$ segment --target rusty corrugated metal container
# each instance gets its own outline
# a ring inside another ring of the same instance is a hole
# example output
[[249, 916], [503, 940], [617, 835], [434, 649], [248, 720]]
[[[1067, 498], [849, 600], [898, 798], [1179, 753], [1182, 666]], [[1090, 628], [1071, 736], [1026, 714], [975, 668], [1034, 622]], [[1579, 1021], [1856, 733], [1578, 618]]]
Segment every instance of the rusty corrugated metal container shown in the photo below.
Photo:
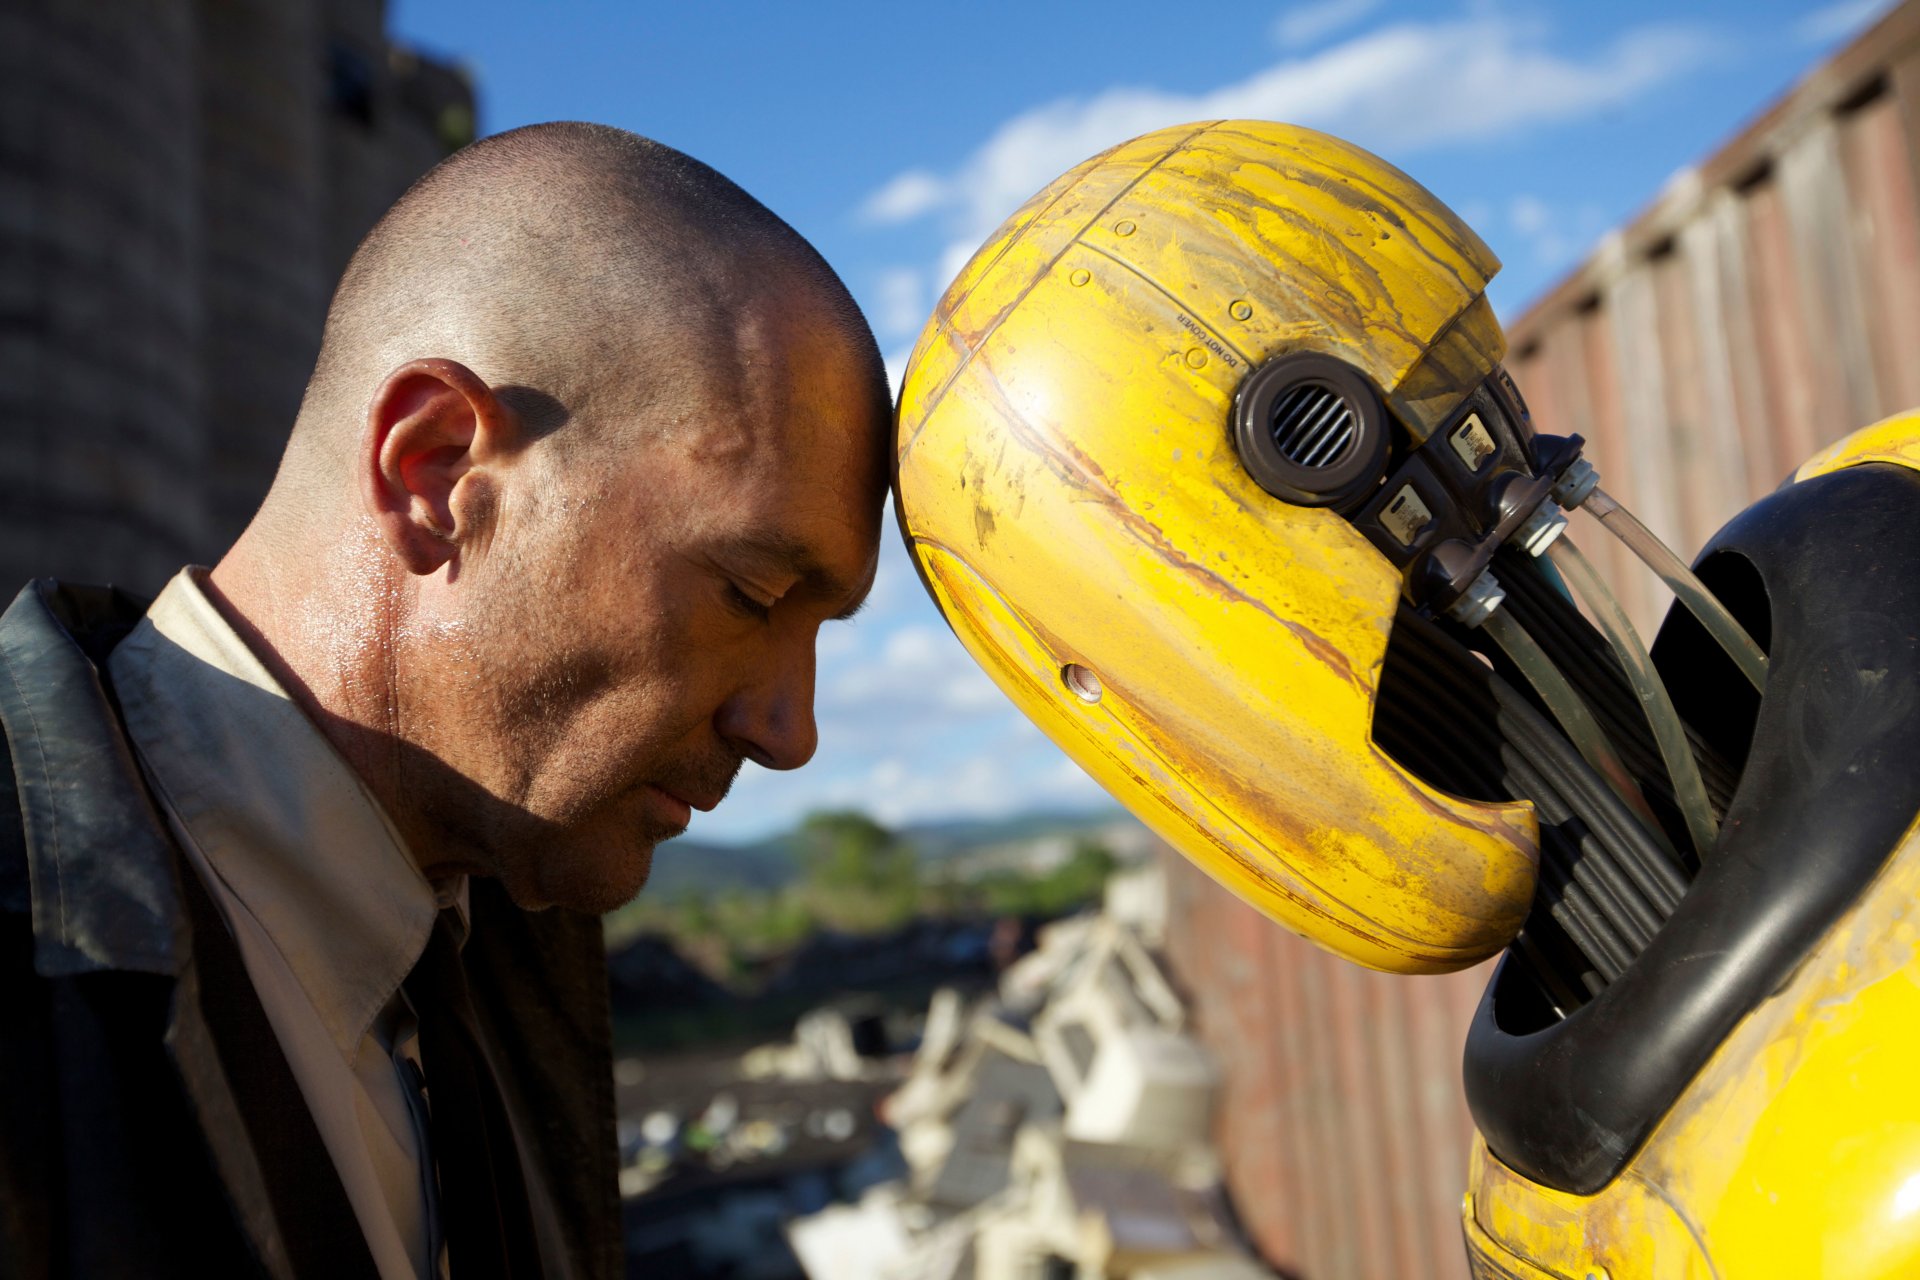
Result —
[[1265, 1258], [1288, 1274], [1303, 1277], [1393, 1277], [1397, 1280], [1468, 1280], [1459, 1222], [1471, 1128], [1460, 1083], [1460, 1054], [1468, 1022], [1491, 970], [1486, 966], [1444, 977], [1403, 977], [1366, 970], [1328, 954], [1274, 925], [1182, 859], [1168, 853], [1168, 958], [1191, 1010], [1197, 1033], [1215, 1054], [1224, 1080], [1215, 1134], [1241, 1224]]
[[[1710, 158], [1673, 181], [1648, 210], [1607, 238], [1590, 258], [1509, 326], [1511, 368], [1544, 432], [1583, 434], [1606, 486], [1684, 556], [1692, 553], [1729, 517], [1774, 487], [1815, 449], [1920, 398], [1920, 3], [1908, 0], [1817, 70]], [[1186, 864], [1170, 857], [1168, 957], [1225, 1076], [1218, 1139], [1241, 1221], [1269, 1261], [1303, 1280], [1466, 1276], [1458, 1223], [1471, 1127], [1460, 1085], [1460, 1050], [1487, 968], [1441, 978], [1396, 978], [1347, 966], [1277, 928]], [[1600, 563], [1640, 626], [1650, 632], [1669, 604], [1666, 591], [1587, 516], [1575, 513], [1574, 537]]]
[[[1920, 209], [1915, 160], [1920, 153], [1920, 3], [1900, 5], [1707, 160], [1677, 177], [1647, 211], [1607, 238], [1593, 256], [1508, 327], [1511, 369], [1544, 431], [1582, 434], [1607, 487], [1677, 550], [1689, 555], [1732, 515], [1777, 485], [1814, 450], [1874, 420], [1920, 403]], [[1603, 565], [1640, 626], [1655, 625], [1670, 597], [1584, 515], [1575, 514], [1575, 536]]]

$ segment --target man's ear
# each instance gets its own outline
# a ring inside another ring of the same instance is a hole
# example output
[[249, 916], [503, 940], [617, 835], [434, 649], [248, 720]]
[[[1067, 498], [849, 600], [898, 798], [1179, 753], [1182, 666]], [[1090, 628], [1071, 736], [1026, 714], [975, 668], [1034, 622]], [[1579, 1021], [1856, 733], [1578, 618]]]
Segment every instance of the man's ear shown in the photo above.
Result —
[[476, 531], [475, 524], [484, 519], [492, 478], [485, 473], [486, 465], [507, 450], [514, 427], [513, 415], [485, 382], [462, 364], [448, 359], [430, 358], [407, 362], [389, 373], [371, 401], [359, 459], [362, 498], [389, 546], [413, 575], [437, 572]]

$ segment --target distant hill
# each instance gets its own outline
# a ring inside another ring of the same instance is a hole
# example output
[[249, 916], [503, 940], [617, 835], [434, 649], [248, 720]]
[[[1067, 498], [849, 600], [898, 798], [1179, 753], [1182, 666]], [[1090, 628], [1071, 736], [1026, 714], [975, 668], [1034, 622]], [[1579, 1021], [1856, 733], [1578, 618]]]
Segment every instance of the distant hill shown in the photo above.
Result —
[[645, 894], [654, 899], [672, 899], [692, 893], [705, 894], [727, 886], [763, 891], [781, 888], [795, 878], [797, 870], [790, 846], [790, 836], [785, 834], [747, 845], [725, 845], [678, 839], [657, 846]]
[[923, 861], [942, 861], [984, 847], [1058, 836], [1073, 836], [1094, 832], [1115, 822], [1131, 820], [1123, 810], [1114, 805], [1096, 810], [1067, 813], [1029, 813], [994, 819], [962, 819], [914, 825], [901, 832], [911, 842]]
[[[706, 894], [728, 886], [763, 891], [783, 887], [799, 874], [793, 850], [794, 833], [786, 832], [746, 844], [732, 845], [678, 839], [657, 848], [646, 894], [657, 899], [670, 899], [691, 893]], [[1062, 813], [1029, 813], [991, 819], [956, 819], [908, 826], [899, 830], [925, 862], [943, 862], [983, 848], [1045, 838], [1090, 834], [1117, 821], [1129, 820], [1121, 808], [1109, 807], [1090, 811]]]

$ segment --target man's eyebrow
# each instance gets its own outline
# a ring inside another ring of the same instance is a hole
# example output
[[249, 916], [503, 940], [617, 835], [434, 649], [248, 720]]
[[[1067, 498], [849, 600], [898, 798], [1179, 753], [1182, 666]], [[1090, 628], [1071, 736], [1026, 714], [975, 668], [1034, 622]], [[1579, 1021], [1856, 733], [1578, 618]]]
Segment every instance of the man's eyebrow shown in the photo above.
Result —
[[837, 621], [851, 619], [865, 604], [871, 588], [871, 582], [863, 589], [823, 566], [810, 548], [798, 539], [775, 533], [743, 535], [728, 540], [727, 547], [734, 554], [764, 566], [789, 573], [799, 579], [801, 588], [808, 594], [823, 600], [844, 600], [859, 590], [860, 596], [832, 617]]

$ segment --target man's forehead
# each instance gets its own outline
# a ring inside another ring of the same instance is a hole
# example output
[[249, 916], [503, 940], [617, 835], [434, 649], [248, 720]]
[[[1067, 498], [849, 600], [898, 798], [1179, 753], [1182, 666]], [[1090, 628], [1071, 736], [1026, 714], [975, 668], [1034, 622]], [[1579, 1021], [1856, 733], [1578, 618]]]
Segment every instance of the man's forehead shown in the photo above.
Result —
[[746, 348], [706, 353], [706, 358], [690, 362], [682, 375], [697, 390], [683, 399], [673, 435], [695, 459], [720, 465], [770, 463], [784, 467], [821, 463], [836, 469], [850, 464], [858, 471], [864, 458], [842, 456], [866, 454], [874, 434], [885, 435], [891, 421], [883, 398], [876, 399], [858, 355], [840, 335], [815, 333], [779, 345], [769, 340]]
[[697, 359], [690, 359], [680, 374], [699, 387], [670, 438], [681, 459], [672, 469], [684, 480], [691, 524], [709, 549], [736, 564], [796, 579], [806, 593], [838, 609], [856, 607], [871, 583], [885, 498], [888, 414], [848, 333], [812, 298], [794, 298], [763, 287], [751, 301], [730, 311]]

